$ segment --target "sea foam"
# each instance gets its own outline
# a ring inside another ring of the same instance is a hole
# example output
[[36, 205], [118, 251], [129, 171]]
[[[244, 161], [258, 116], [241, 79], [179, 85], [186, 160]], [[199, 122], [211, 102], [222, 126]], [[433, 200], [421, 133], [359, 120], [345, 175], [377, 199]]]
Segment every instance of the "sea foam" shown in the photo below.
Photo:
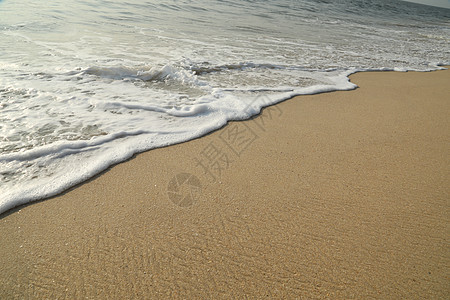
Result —
[[[24, 1], [6, 1], [0, 3], [0, 147], [0, 213], [19, 205], [55, 195], [142, 151], [183, 142], [206, 134], [223, 126], [230, 120], [245, 120], [259, 113], [263, 107], [300, 95], [352, 89], [356, 87], [347, 77], [354, 72], [371, 70], [420, 71], [437, 70], [441, 64], [449, 64], [449, 11], [383, 0], [363, 1], [350, 9], [339, 0], [331, 3], [305, 0], [293, 1], [284, 0], [260, 2], [239, 0], [234, 7], [226, 2], [199, 0], [195, 5], [189, 2], [179, 3], [176, 7], [164, 5], [155, 0], [122, 2], [113, 0], [99, 10], [84, 2], [60, 1], [51, 5], [44, 5], [36, 0]], [[39, 15], [32, 7], [39, 7]], [[122, 11], [128, 11], [125, 19]]]

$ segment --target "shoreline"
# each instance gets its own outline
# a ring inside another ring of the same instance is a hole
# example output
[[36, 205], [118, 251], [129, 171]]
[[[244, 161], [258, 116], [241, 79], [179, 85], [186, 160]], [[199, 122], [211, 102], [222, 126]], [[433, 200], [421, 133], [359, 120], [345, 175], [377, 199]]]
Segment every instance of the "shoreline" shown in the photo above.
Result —
[[[359, 85], [355, 85], [355, 87], [353, 88], [341, 90], [337, 89], [328, 91], [316, 91], [309, 94], [298, 94], [280, 101], [275, 104], [271, 104], [267, 106], [262, 107], [260, 113], [252, 116], [250, 118], [242, 120], [228, 120], [226, 124], [205, 134], [192, 139], [164, 146], [162, 146], [134, 153], [128, 158], [122, 161], [117, 162], [110, 165], [87, 179], [75, 180], [77, 183], [67, 188], [57, 189], [59, 191], [49, 192], [49, 196], [40, 197], [35, 200], [29, 200], [26, 202], [21, 204], [15, 205], [0, 213], [0, 220], [8, 215], [17, 211], [24, 207], [31, 205], [38, 202], [45, 201], [61, 196], [93, 180], [107, 172], [117, 165], [128, 162], [136, 157], [136, 156], [146, 152], [169, 147], [190, 142], [204, 137], [214, 133], [217, 131], [221, 130], [233, 122], [246, 122], [258, 117], [262, 114], [263, 110], [267, 109], [273, 106], [278, 105], [286, 101], [290, 101], [294, 98], [308, 96], [331, 93], [346, 91], [352, 91], [358, 89]], [[426, 73], [430, 72], [443, 71], [450, 67], [444, 64], [435, 65], [436, 70], [424, 70], [426, 71], [408, 70], [405, 71], [401, 70], [388, 69], [372, 70], [360, 70], [350, 73], [346, 76], [349, 80], [350, 83], [354, 84], [350, 79], [350, 77], [360, 73], [395, 72], [405, 73], [410, 72]]]
[[445, 99], [449, 70], [428, 72], [359, 72], [349, 76], [359, 87], [355, 90], [298, 96], [263, 109], [262, 114], [247, 121], [229, 122], [225, 127], [194, 140], [137, 154], [132, 159], [109, 168], [93, 178], [55, 197], [31, 203], [5, 212], [0, 219], [2, 270], [0, 278], [0, 297], [11, 298], [23, 296], [38, 297], [94, 297], [122, 296], [235, 297], [252, 296], [333, 298], [360, 297], [444, 297], [450, 292], [446, 279], [450, 261], [445, 242], [448, 225], [448, 188], [444, 183], [449, 180], [448, 119], [449, 103]]

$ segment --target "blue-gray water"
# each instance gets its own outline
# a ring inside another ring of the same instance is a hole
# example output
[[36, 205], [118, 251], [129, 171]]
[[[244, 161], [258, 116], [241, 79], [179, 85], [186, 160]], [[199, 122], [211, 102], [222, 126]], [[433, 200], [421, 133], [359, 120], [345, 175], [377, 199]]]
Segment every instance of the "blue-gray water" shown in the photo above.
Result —
[[439, 64], [449, 64], [450, 11], [401, 1], [373, 0], [326, 1], [298, 0], [257, 1], [243, 0], [152, 1], [146, 0], [72, 1], [0, 0], [0, 213], [14, 206], [55, 194], [96, 174], [110, 165], [124, 160], [137, 152], [195, 138], [220, 127], [229, 120], [247, 118], [259, 112], [261, 107], [300, 94], [354, 88], [346, 76], [361, 69], [434, 70]]

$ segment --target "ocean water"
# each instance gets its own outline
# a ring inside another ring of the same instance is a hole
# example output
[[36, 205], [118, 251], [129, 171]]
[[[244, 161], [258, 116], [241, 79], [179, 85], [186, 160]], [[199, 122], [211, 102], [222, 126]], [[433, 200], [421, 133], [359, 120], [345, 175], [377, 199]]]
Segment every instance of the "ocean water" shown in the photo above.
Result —
[[111, 165], [125, 160], [135, 153], [192, 139], [222, 127], [227, 121], [245, 119], [260, 112], [260, 108], [297, 95], [356, 88], [346, 76], [357, 71], [372, 70], [434, 70], [450, 62], [450, 10], [391, 0], [179, 0], [125, 0], [60, 0], [45, 2], [34, 0], [0, 0], [0, 213], [15, 206], [54, 195], [97, 174]]

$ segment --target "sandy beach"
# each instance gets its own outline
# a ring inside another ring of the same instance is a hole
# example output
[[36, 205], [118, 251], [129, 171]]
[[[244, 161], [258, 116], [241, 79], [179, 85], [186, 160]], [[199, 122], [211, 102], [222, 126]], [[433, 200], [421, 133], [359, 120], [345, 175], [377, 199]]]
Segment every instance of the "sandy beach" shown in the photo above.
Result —
[[297, 97], [265, 109], [259, 117], [243, 122], [232, 122], [220, 130], [196, 140], [140, 154], [60, 196], [9, 211], [0, 217], [0, 299], [128, 299], [185, 298], [208, 299], [226, 298], [417, 299], [446, 299], [450, 293], [449, 211], [450, 175], [450, 100], [449, 93], [450, 71], [423, 72], [369, 72], [352, 75], [350, 79], [360, 87], [356, 90]]

